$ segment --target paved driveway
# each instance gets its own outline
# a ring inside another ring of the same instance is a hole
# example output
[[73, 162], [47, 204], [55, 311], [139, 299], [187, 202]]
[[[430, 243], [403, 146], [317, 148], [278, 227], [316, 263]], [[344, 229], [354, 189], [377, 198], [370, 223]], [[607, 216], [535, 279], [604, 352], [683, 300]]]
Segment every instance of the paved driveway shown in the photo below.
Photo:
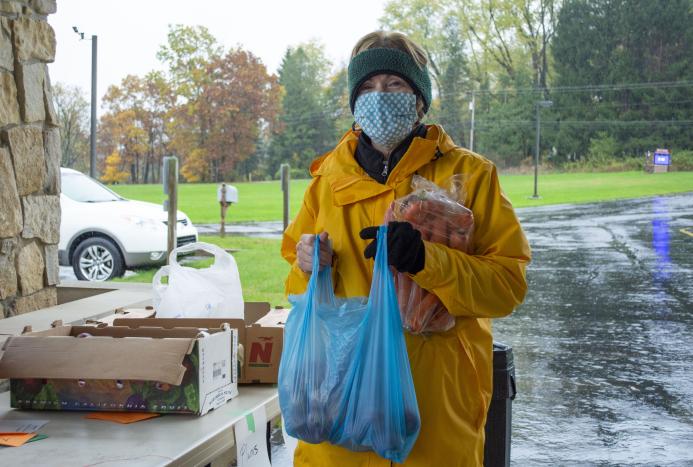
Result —
[[559, 206], [518, 210], [533, 249], [534, 260], [528, 272], [530, 288], [526, 301], [511, 317], [493, 322], [496, 339], [513, 345], [517, 368], [518, 396], [514, 403], [512, 457], [514, 465], [693, 465], [693, 193], [684, 195], [574, 206]]

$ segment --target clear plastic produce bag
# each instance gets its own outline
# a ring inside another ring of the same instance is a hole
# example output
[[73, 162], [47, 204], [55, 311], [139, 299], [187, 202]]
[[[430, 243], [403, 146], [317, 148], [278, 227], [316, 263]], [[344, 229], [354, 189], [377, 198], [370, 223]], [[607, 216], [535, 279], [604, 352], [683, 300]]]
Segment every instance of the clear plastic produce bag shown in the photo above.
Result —
[[[387, 227], [381, 226], [378, 233], [378, 244], [370, 296], [366, 298], [335, 299], [329, 266], [312, 275], [304, 295], [290, 297], [293, 307], [285, 328], [284, 348], [279, 373], [279, 399], [288, 434], [310, 443], [329, 442], [356, 451], [374, 451], [382, 457], [395, 462], [403, 462], [411, 450], [420, 430], [420, 419], [392, 276], [387, 263]], [[312, 271], [318, 271], [318, 241], [317, 237]]]
[[[153, 278], [153, 302], [157, 318], [244, 318], [244, 304], [239, 273], [235, 260], [231, 255], [216, 245], [200, 242], [196, 242], [176, 248], [171, 252], [168, 265], [159, 269]], [[207, 268], [198, 269], [181, 265], [177, 259], [177, 254], [197, 251], [202, 250], [214, 255], [214, 263]], [[161, 279], [168, 275], [168, 285], [161, 284]]]
[[[473, 212], [461, 204], [464, 197], [463, 175], [455, 175], [447, 180], [445, 189], [416, 174], [412, 180], [412, 193], [393, 202], [385, 217], [386, 223], [393, 220], [410, 222], [421, 234], [423, 240], [439, 243], [454, 249], [469, 253], [474, 225]], [[420, 287], [405, 273], [396, 273], [395, 278], [396, 289], [404, 328], [413, 334], [418, 334], [447, 331], [454, 326], [455, 320], [436, 296]]]

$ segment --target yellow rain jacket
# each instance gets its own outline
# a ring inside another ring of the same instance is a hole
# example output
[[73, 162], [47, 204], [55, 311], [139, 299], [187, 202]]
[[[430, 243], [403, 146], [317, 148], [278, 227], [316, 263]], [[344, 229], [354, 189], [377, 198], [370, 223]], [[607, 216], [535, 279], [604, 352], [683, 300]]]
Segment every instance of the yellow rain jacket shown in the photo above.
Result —
[[[411, 278], [419, 285], [437, 295], [456, 320], [456, 326], [449, 331], [425, 337], [405, 334], [408, 352], [421, 418], [421, 432], [404, 465], [411, 466], [481, 466], [483, 462], [484, 428], [492, 393], [492, 340], [490, 319], [506, 316], [523, 301], [526, 290], [525, 268], [530, 259], [529, 245], [511, 205], [501, 191], [495, 166], [485, 158], [456, 146], [440, 126], [428, 126], [426, 138], [416, 137], [405, 154], [389, 175], [386, 184], [380, 184], [369, 177], [354, 158], [359, 132], [348, 131], [335, 149], [314, 161], [311, 167], [312, 181], [306, 191], [301, 209], [284, 234], [281, 252], [292, 266], [286, 282], [286, 294], [299, 294], [305, 291], [309, 277], [297, 265], [295, 248], [301, 234], [327, 232], [332, 240], [335, 256], [333, 275], [336, 295], [345, 297], [368, 296], [373, 270], [373, 259], [364, 260], [363, 252], [369, 241], [360, 239], [359, 232], [363, 227], [382, 224], [386, 210], [392, 201], [411, 192], [411, 178], [416, 173], [441, 185], [453, 174], [465, 174], [468, 178], [464, 203], [474, 214], [473, 254], [467, 254], [436, 243], [425, 242], [425, 268]], [[390, 462], [371, 452], [354, 452], [326, 443], [316, 445], [299, 442], [294, 461], [296, 466], [389, 466]]]

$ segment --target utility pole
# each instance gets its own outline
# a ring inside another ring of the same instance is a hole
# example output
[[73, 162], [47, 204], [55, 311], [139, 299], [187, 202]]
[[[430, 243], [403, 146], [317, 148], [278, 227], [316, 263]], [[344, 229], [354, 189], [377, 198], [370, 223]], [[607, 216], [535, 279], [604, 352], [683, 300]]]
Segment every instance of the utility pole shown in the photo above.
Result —
[[[92, 34], [91, 39], [92, 45], [91, 74], [91, 111], [90, 134], [90, 176], [96, 179], [96, 124], [97, 126], [96, 117], [97, 83], [97, 36]], [[84, 40], [84, 33], [79, 31], [77, 27], [73, 25], [73, 30], [80, 38], [80, 40]]]
[[92, 49], [91, 83], [91, 114], [90, 137], [90, 175], [92, 178], [96, 178], [96, 124], [97, 126], [96, 117], [97, 83], [97, 35], [91, 35]]
[[290, 176], [290, 168], [289, 164], [281, 164], [280, 168], [281, 180], [281, 187], [283, 194], [283, 227], [285, 231], [289, 223], [289, 205], [290, 197], [289, 199]]
[[470, 150], [474, 152], [474, 142], [475, 120], [475, 95], [473, 91], [471, 95], [472, 97], [469, 107], [471, 111], [471, 119], [470, 140]]
[[547, 108], [552, 106], [553, 102], [549, 100], [543, 100], [535, 102], [536, 118], [536, 131], [535, 146], [534, 169], [534, 193], [531, 199], [539, 199], [538, 190], [538, 167], [539, 163], [540, 141], [540, 125], [541, 127], [540, 111], [543, 106]]
[[169, 156], [163, 158], [163, 172], [162, 176], [164, 193], [168, 196], [164, 203], [164, 209], [168, 214], [168, 218], [167, 225], [168, 229], [167, 242], [167, 258], [169, 258], [171, 253], [177, 246], [177, 216], [178, 160], [176, 156]]

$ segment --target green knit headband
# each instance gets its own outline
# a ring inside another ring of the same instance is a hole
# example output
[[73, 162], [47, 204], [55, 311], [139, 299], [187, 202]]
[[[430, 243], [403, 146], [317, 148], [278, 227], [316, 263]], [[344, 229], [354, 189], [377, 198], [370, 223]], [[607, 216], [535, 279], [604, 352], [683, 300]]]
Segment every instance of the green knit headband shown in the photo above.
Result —
[[408, 54], [397, 49], [389, 48], [376, 48], [363, 51], [353, 57], [348, 66], [348, 84], [350, 96], [350, 107], [353, 114], [358, 89], [365, 81], [378, 74], [385, 73], [398, 75], [404, 79], [423, 99], [424, 104], [423, 111], [427, 112], [432, 99], [431, 88], [431, 83], [427, 67], [420, 68], [413, 58]]

